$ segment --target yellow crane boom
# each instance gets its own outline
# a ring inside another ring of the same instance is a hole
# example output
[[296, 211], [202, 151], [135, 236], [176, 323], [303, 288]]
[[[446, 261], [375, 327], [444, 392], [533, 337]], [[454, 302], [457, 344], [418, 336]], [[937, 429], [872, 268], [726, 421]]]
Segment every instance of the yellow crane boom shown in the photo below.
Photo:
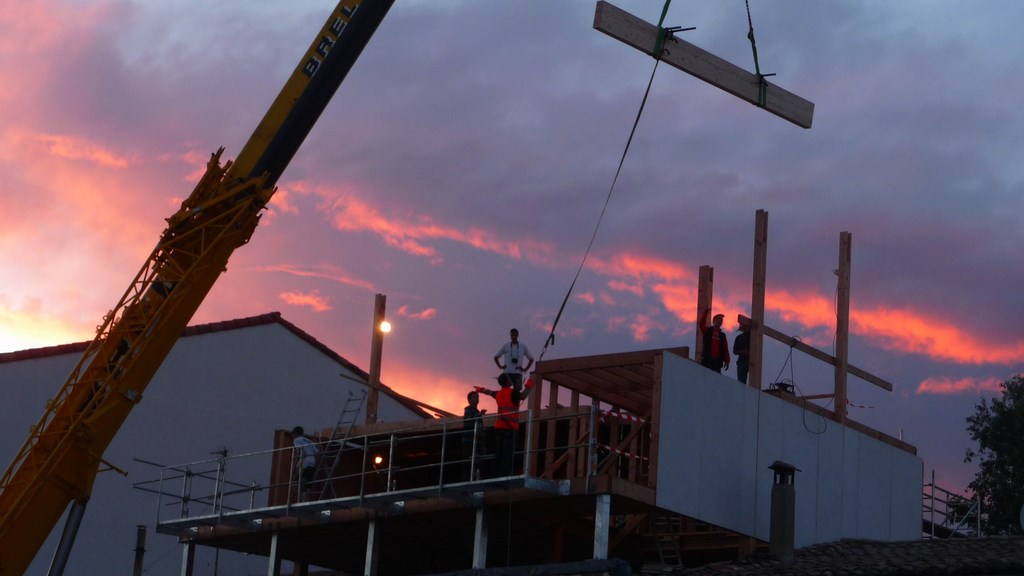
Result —
[[[53, 400], [0, 480], [0, 574], [23, 574], [70, 503], [75, 506], [70, 517], [80, 520], [106, 449], [133, 407], [141, 401], [145, 388], [226, 266], [234, 250], [247, 243], [275, 189], [275, 184], [395, 0], [341, 0], [234, 162], [220, 163], [223, 147], [211, 156], [206, 173], [178, 211], [167, 219], [168, 225], [148, 259], [113, 309], [104, 317], [94, 339]], [[59, 575], [67, 558], [53, 559]]]

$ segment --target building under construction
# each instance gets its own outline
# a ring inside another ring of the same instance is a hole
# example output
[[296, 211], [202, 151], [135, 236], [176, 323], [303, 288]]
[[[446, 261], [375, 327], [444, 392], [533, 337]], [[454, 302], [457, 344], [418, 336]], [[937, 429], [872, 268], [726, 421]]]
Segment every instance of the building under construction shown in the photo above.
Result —
[[[317, 431], [320, 450], [315, 480], [303, 484], [290, 431], [278, 430], [272, 451], [163, 469], [159, 479], [139, 486], [160, 495], [158, 532], [177, 535], [183, 545], [182, 574], [190, 574], [195, 547], [211, 547], [267, 557], [268, 574], [306, 574], [323, 568], [343, 574], [432, 574], [502, 567], [501, 574], [622, 574], [734, 558], [771, 546], [800, 547], [847, 538], [895, 541], [921, 538], [922, 463], [912, 446], [822, 408], [783, 389], [752, 387], [707, 369], [692, 360], [687, 347], [540, 361], [533, 375], [535, 386], [521, 412], [513, 474], [494, 478], [487, 417], [482, 435], [464, 428], [461, 416], [365, 425], [364, 394], [350, 393], [335, 427]], [[224, 470], [267, 478], [266, 484], [238, 480]]]

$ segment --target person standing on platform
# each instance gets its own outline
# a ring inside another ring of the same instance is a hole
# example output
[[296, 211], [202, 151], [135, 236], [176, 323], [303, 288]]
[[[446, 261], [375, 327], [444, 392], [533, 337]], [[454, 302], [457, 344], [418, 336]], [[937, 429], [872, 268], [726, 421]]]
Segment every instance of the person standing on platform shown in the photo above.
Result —
[[463, 480], [467, 481], [475, 479], [474, 476], [479, 476], [479, 464], [477, 460], [480, 456], [486, 454], [482, 421], [482, 417], [487, 411], [478, 409], [479, 399], [479, 392], [475, 390], [467, 394], [467, 404], [464, 408], [462, 442], [462, 458], [464, 462]]
[[314, 441], [305, 436], [303, 427], [297, 426], [292, 429], [293, 443], [301, 463], [301, 470], [299, 490], [300, 497], [304, 500], [305, 493], [311, 490], [311, 485], [315, 477], [317, 457], [320, 453]]
[[734, 340], [733, 347], [733, 352], [736, 358], [735, 362], [737, 374], [737, 379], [742, 383], [747, 383], [747, 378], [749, 370], [750, 341], [749, 324], [749, 319], [744, 319], [741, 315], [738, 319], [738, 327], [739, 333]]
[[[511, 378], [511, 386], [517, 391], [521, 391], [523, 382], [522, 376], [523, 372], [527, 372], [534, 363], [534, 358], [526, 346], [518, 341], [519, 335], [518, 330], [514, 328], [510, 330], [510, 341], [503, 346], [494, 357], [495, 365]], [[528, 359], [526, 365], [522, 366], [522, 358]]]
[[503, 373], [497, 378], [501, 389], [495, 392], [482, 387], [474, 388], [480, 393], [494, 397], [497, 405], [497, 418], [494, 426], [495, 438], [494, 477], [504, 477], [513, 475], [516, 440], [516, 434], [519, 428], [519, 414], [520, 404], [529, 394], [533, 386], [533, 379], [528, 380], [524, 389], [521, 393], [512, 386], [512, 381], [508, 373]]
[[724, 314], [716, 314], [713, 318], [713, 324], [709, 326], [707, 320], [710, 311], [710, 307], [701, 314], [699, 325], [703, 338], [701, 364], [706, 367], [717, 372], [721, 373], [723, 369], [728, 370], [730, 363], [730, 357], [726, 333], [721, 329], [724, 319]]

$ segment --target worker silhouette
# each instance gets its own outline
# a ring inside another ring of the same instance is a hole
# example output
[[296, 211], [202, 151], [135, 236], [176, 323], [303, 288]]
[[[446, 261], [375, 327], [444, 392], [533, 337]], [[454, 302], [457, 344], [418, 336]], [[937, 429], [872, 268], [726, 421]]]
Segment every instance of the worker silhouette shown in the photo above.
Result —
[[749, 320], [738, 315], [738, 327], [739, 333], [734, 340], [733, 345], [733, 352], [736, 358], [735, 365], [736, 363], [737, 379], [742, 383], [746, 383], [749, 371], [750, 343]]
[[709, 326], [707, 320], [711, 310], [708, 308], [702, 313], [699, 324], [703, 337], [703, 341], [701, 357], [701, 364], [706, 367], [717, 372], [722, 373], [723, 367], [727, 370], [730, 364], [730, 357], [726, 333], [721, 329], [724, 319], [724, 314], [716, 314], [713, 318], [713, 324]]
[[494, 477], [504, 477], [513, 475], [516, 435], [519, 428], [519, 410], [520, 404], [530, 393], [534, 385], [533, 380], [528, 380], [522, 393], [514, 388], [512, 380], [508, 373], [504, 372], [498, 377], [498, 382], [501, 387], [497, 392], [481, 387], [474, 388], [477, 392], [494, 397], [497, 405], [497, 418], [494, 425], [495, 440], [494, 459]]
[[467, 394], [468, 405], [464, 407], [462, 440], [463, 480], [467, 481], [478, 478], [480, 474], [480, 468], [479, 457], [486, 454], [486, 445], [482, 417], [488, 411], [479, 409], [479, 391], [473, 390]]

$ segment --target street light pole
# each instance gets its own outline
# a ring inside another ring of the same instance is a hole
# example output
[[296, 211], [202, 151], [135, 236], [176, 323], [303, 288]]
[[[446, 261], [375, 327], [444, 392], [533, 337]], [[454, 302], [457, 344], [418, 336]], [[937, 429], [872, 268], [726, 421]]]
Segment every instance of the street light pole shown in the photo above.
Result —
[[366, 424], [377, 423], [378, 395], [380, 387], [380, 370], [384, 333], [390, 329], [390, 325], [385, 321], [386, 295], [376, 293], [372, 334], [369, 376], [369, 388], [366, 409]]

